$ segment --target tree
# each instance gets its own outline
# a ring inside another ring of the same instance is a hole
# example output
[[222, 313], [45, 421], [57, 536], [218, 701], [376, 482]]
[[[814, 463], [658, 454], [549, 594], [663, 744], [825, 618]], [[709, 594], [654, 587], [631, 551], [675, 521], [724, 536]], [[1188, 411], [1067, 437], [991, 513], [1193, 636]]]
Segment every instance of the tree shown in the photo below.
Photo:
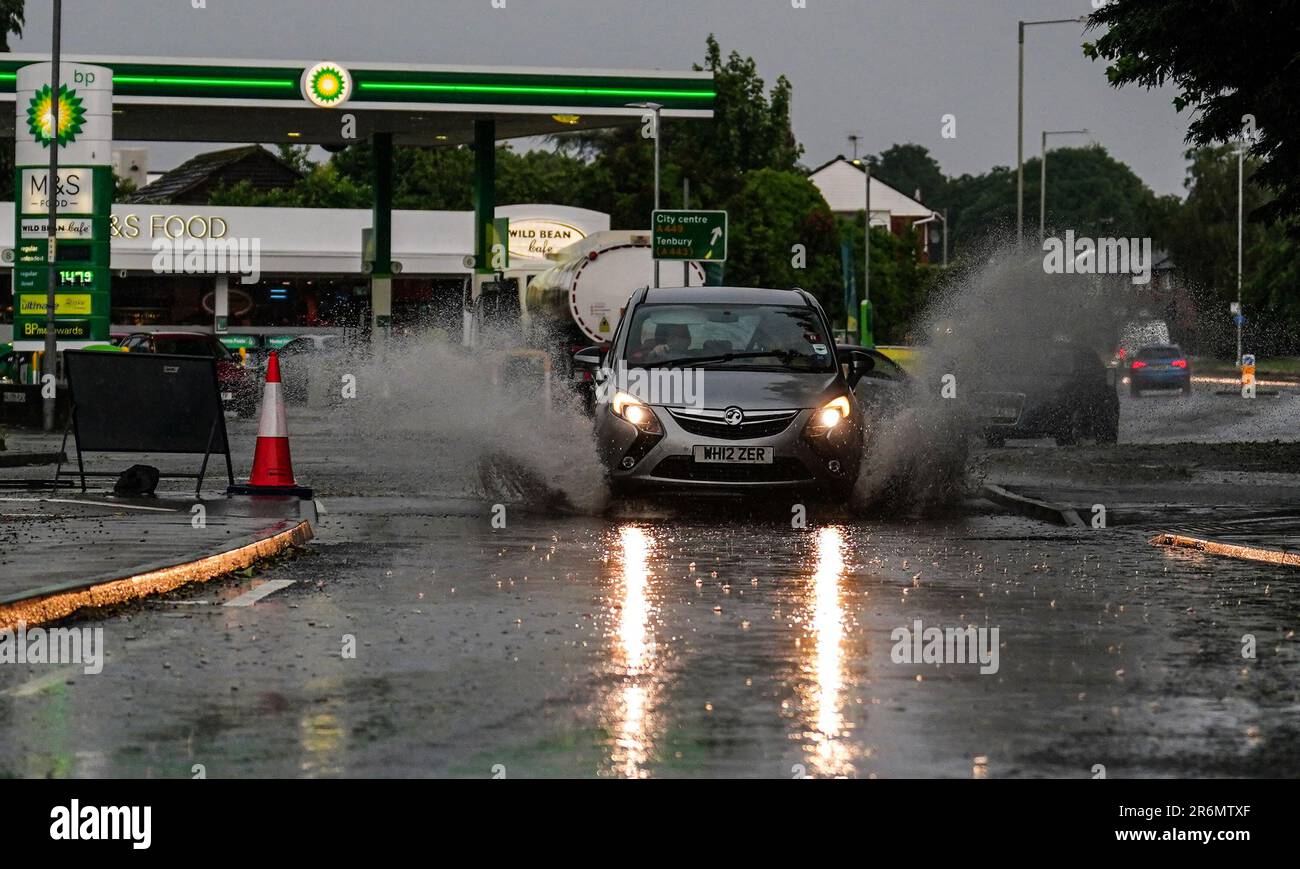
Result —
[[781, 288], [801, 287], [813, 293], [827, 309], [842, 312], [842, 285], [838, 237], [835, 219], [817, 187], [800, 173], [762, 169], [747, 173], [743, 186], [731, 200], [729, 210], [729, 247], [725, 273], [727, 284]]
[[1196, 109], [1189, 124], [1188, 141], [1200, 147], [1239, 139], [1247, 123], [1259, 131], [1250, 153], [1259, 161], [1257, 180], [1278, 194], [1258, 209], [1256, 217], [1269, 220], [1300, 215], [1300, 0], [1245, 3], [1234, 0], [1204, 0], [1195, 4], [1180, 0], [1126, 0], [1102, 5], [1089, 18], [1089, 29], [1109, 28], [1095, 42], [1084, 45], [1085, 55], [1108, 62], [1106, 73], [1113, 87], [1135, 84], [1148, 88], [1171, 84], [1180, 90], [1173, 103], [1179, 111], [1189, 107]]
[[[9, 35], [22, 36], [24, 22], [24, 0], [0, 0], [0, 51], [10, 52]], [[0, 199], [10, 200], [14, 199], [14, 139], [8, 136], [0, 146]]]
[[0, 0], [0, 51], [10, 52], [9, 35], [21, 36], [25, 22], [24, 15], [25, 0]]
[[868, 157], [873, 175], [906, 195], [914, 197], [919, 189], [921, 195], [921, 202], [940, 211], [946, 204], [948, 181], [939, 165], [924, 146], [908, 143], [895, 144], [877, 156]]
[[[1237, 155], [1232, 146], [1215, 146], [1188, 151], [1191, 162], [1185, 184], [1189, 195], [1171, 219], [1163, 241], [1197, 307], [1197, 331], [1206, 349], [1226, 355], [1235, 354], [1235, 334], [1228, 319], [1228, 305], [1237, 299]], [[1249, 222], [1243, 227], [1243, 298], [1248, 316], [1244, 334], [1254, 351], [1263, 353], [1285, 348], [1285, 352], [1295, 352], [1294, 325], [1300, 318], [1300, 299], [1296, 292], [1297, 285], [1293, 244], [1286, 239], [1285, 227]], [[1248, 212], [1266, 205], [1269, 194], [1255, 184], [1257, 164], [1251, 159], [1245, 165], [1244, 208]]]
[[[757, 170], [795, 171], [802, 149], [795, 139], [790, 119], [792, 85], [783, 75], [769, 91], [757, 73], [755, 61], [732, 51], [724, 61], [718, 41], [711, 35], [707, 38], [705, 63], [694, 67], [713, 72], [716, 92], [712, 120], [663, 120], [661, 147], [661, 202], [666, 208], [679, 205], [683, 179], [690, 181], [692, 207], [723, 208], [743, 188], [747, 173]], [[653, 139], [645, 136], [643, 123], [636, 126], [555, 136], [554, 140], [561, 151], [591, 163], [583, 195], [588, 207], [610, 213], [613, 228], [647, 228], [652, 207]]]
[[[1047, 228], [1049, 233], [1071, 230], [1081, 237], [1156, 237], [1160, 219], [1168, 214], [1170, 202], [1159, 205], [1154, 194], [1127, 165], [1111, 157], [1103, 146], [1053, 149], [1048, 155], [1048, 179]], [[998, 166], [981, 176], [964, 175], [947, 183], [946, 204], [950, 211], [950, 240], [955, 251], [964, 254], [990, 236], [996, 237], [1015, 228], [1015, 174], [1010, 168]], [[1026, 226], [1035, 226], [1039, 216], [1041, 158], [1032, 158], [1025, 163]]]

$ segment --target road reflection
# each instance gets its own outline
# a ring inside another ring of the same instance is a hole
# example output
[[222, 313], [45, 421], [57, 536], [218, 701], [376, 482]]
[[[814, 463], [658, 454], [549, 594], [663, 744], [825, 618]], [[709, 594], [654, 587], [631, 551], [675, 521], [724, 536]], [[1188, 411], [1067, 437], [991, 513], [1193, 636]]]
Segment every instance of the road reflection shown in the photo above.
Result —
[[610, 724], [614, 732], [614, 745], [610, 759], [617, 773], [626, 777], [644, 777], [648, 774], [644, 767], [653, 749], [652, 732], [653, 699], [657, 691], [655, 684], [656, 651], [653, 626], [654, 610], [650, 590], [651, 573], [649, 563], [654, 546], [654, 538], [648, 530], [635, 526], [624, 526], [619, 532], [621, 555], [621, 574], [612, 603], [618, 611], [614, 633], [615, 659], [622, 678], [610, 705]]
[[820, 528], [816, 539], [815, 564], [809, 594], [807, 622], [813, 639], [813, 650], [802, 666], [807, 679], [803, 683], [801, 707], [808, 712], [805, 721], [806, 751], [811, 773], [827, 776], [845, 776], [853, 773], [843, 711], [845, 615], [841, 598], [840, 581], [844, 572], [844, 535], [839, 527]]

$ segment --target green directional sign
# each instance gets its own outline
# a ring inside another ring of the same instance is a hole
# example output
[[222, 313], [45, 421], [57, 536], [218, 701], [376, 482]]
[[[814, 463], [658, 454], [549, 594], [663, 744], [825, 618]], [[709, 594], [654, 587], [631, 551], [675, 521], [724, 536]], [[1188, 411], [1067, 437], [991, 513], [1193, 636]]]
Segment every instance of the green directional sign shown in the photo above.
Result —
[[727, 260], [727, 211], [655, 210], [652, 219], [652, 250], [654, 259], [665, 260], [708, 262], [721, 262]]

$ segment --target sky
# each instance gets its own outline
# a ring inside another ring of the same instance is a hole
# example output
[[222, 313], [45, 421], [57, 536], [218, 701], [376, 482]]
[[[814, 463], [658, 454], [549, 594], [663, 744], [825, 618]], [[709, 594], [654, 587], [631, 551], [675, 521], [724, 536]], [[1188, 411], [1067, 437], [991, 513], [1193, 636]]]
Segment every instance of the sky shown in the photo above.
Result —
[[[769, 86], [782, 73], [793, 82], [793, 125], [809, 168], [852, 150], [848, 135], [859, 134], [861, 153], [877, 153], [895, 143], [914, 142], [927, 147], [948, 175], [983, 173], [996, 165], [1016, 165], [1017, 20], [1068, 18], [1088, 14], [1095, 0], [367, 0], [64, 0], [63, 48], [67, 53], [293, 59], [318, 61], [682, 70], [703, 59], [706, 34], [715, 33], [724, 51], [753, 57]], [[1187, 115], [1172, 108], [1173, 90], [1111, 89], [1102, 64], [1083, 58], [1081, 24], [1029, 27], [1026, 45], [1025, 158], [1039, 153], [1041, 131], [1087, 128], [1089, 136], [1056, 137], [1055, 147], [1100, 142], [1158, 193], [1184, 194]], [[50, 3], [29, 1], [26, 33], [10, 42], [13, 51], [49, 52]], [[167, 170], [206, 146], [151, 143], [150, 170]], [[956, 137], [943, 138], [943, 116], [956, 116]]]

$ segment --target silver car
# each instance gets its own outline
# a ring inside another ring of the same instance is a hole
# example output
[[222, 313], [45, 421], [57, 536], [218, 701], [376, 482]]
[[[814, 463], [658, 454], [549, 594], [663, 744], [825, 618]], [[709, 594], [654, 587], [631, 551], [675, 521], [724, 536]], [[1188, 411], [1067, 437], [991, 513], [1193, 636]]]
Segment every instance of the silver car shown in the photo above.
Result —
[[863, 451], [862, 407], [853, 390], [859, 379], [876, 365], [875, 355], [861, 348], [835, 347], [826, 315], [811, 294], [801, 290], [697, 287], [642, 289], [632, 295], [608, 347], [587, 348], [574, 356], [576, 369], [594, 371], [597, 388], [595, 423], [598, 446], [614, 491], [669, 490], [740, 492], [772, 488], [821, 490], [835, 497], [846, 497], [856, 480]]

